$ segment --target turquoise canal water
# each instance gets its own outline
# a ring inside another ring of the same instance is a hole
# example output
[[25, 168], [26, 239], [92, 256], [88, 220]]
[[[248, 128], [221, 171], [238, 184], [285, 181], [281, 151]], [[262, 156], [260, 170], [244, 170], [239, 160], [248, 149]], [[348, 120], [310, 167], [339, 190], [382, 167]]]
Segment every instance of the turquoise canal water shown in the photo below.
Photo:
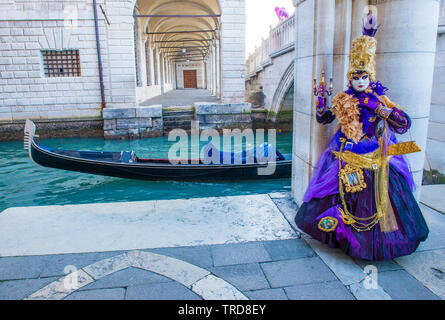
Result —
[[[47, 205], [56, 205], [156, 200], [222, 196], [228, 196], [290, 191], [291, 187], [291, 179], [283, 179], [256, 181], [206, 182], [148, 181], [143, 181], [99, 176], [42, 167], [35, 164], [29, 159], [27, 151], [23, 149], [23, 142], [0, 142], [0, 212], [9, 207]], [[176, 141], [168, 141], [167, 137], [154, 138], [128, 141], [113, 141], [96, 138], [69, 138], [41, 140], [42, 145], [61, 149], [107, 151], [134, 150], [139, 157], [162, 158], [167, 158], [169, 149]], [[292, 153], [292, 133], [277, 133], [276, 145], [281, 153]]]

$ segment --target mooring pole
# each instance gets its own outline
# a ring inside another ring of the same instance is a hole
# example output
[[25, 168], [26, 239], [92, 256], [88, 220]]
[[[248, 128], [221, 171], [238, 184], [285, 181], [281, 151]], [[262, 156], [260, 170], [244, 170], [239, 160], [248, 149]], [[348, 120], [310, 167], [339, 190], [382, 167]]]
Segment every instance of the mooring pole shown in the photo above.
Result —
[[106, 107], [105, 96], [104, 88], [103, 73], [103, 69], [101, 55], [100, 42], [99, 35], [98, 22], [97, 9], [97, 5], [96, 0], [93, 0], [94, 16], [95, 27], [96, 43], [98, 60], [99, 78], [100, 82], [101, 98], [101, 114], [104, 107], [105, 108]]

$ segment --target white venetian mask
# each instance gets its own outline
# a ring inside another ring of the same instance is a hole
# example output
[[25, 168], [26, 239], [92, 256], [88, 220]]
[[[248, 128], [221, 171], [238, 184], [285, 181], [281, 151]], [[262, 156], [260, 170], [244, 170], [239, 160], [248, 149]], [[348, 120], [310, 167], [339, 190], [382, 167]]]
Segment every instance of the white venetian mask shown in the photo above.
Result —
[[352, 86], [356, 92], [363, 92], [369, 87], [370, 83], [369, 75], [367, 73], [364, 73], [360, 74], [356, 74], [354, 75], [352, 80], [351, 81]]

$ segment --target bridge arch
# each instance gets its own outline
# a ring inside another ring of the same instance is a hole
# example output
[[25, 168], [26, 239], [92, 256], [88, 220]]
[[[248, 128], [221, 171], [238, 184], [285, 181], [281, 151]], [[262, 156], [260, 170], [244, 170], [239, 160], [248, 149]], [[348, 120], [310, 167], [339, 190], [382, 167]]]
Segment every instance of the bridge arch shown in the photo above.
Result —
[[289, 90], [294, 83], [294, 69], [295, 67], [294, 60], [292, 60], [286, 69], [281, 78], [276, 89], [272, 100], [268, 118], [272, 121], [275, 121], [280, 109], [281, 104]]

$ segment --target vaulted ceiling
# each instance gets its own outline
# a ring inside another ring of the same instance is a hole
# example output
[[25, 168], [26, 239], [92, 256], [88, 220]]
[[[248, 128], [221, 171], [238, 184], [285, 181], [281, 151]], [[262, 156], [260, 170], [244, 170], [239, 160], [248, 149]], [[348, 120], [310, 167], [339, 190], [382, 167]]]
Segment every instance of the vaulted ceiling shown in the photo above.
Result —
[[187, 49], [185, 55], [191, 59], [205, 55], [208, 51], [210, 46], [219, 35], [221, 11], [217, 0], [138, 0], [135, 9], [135, 19], [139, 19], [139, 23], [144, 33], [148, 34], [152, 43], [166, 56], [173, 60], [184, 57], [183, 48]]

